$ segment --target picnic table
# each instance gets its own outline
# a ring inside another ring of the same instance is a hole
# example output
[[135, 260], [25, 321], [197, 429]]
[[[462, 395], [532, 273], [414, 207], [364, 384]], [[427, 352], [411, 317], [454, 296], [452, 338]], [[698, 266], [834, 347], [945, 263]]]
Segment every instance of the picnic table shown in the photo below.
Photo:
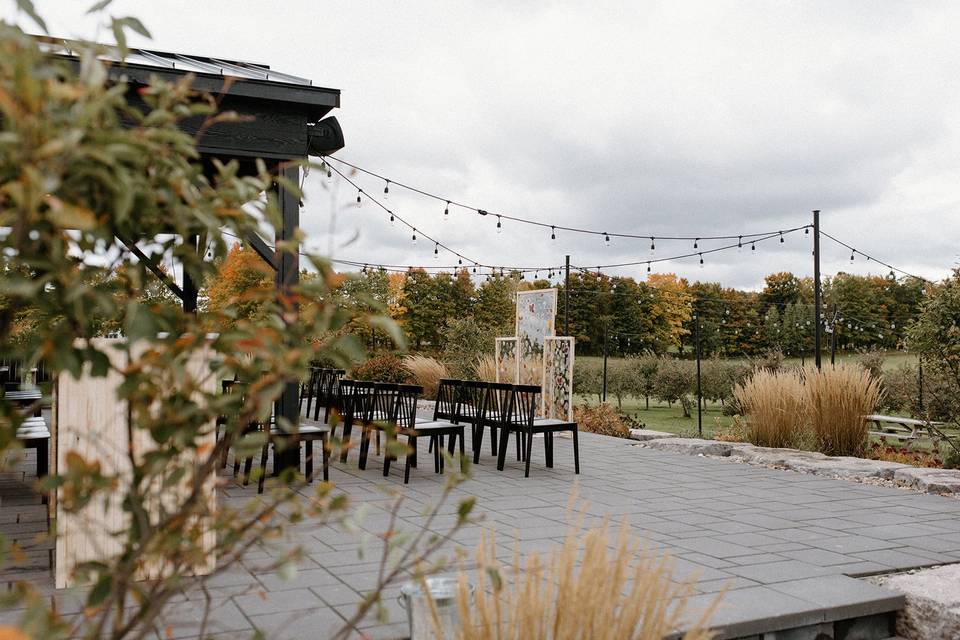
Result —
[[876, 424], [877, 430], [868, 432], [872, 435], [896, 439], [902, 441], [912, 441], [924, 438], [929, 438], [935, 443], [948, 439], [946, 435], [938, 428], [945, 423], [941, 422], [878, 414], [871, 414], [863, 417], [868, 421]]

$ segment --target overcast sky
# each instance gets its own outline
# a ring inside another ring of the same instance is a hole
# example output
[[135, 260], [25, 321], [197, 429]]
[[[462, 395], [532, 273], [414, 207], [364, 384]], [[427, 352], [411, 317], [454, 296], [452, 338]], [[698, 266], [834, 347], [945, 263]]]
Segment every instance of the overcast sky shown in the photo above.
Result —
[[[807, 225], [811, 209], [822, 209], [822, 228], [861, 250], [916, 274], [940, 279], [958, 262], [960, 178], [960, 2], [604, 2], [477, 1], [393, 2], [115, 0], [111, 12], [138, 16], [153, 33], [152, 42], [133, 39], [138, 46], [261, 62], [342, 91], [341, 109], [335, 111], [348, 143], [337, 156], [398, 180], [487, 210], [558, 224], [657, 236], [737, 235]], [[386, 204], [428, 234], [484, 264], [556, 265], [569, 253], [574, 264], [591, 266], [650, 259], [650, 240], [616, 240], [562, 233], [552, 242], [548, 230], [506, 222], [498, 235], [495, 220], [455, 209], [443, 223], [443, 204], [393, 188]], [[456, 263], [448, 255], [434, 261], [432, 243], [412, 244], [410, 234], [370, 203], [355, 207], [356, 191], [343, 184], [335, 194], [316, 172], [307, 179], [307, 200], [301, 219], [312, 246], [355, 261], [424, 265]], [[777, 242], [705, 256], [703, 269], [696, 258], [659, 265], [654, 269], [738, 287], [760, 287], [764, 273], [780, 270], [811, 275], [811, 237], [799, 233]], [[34, 0], [54, 35], [108, 39], [101, 19], [84, 18], [81, 0]], [[826, 240], [822, 271], [887, 272]], [[654, 258], [690, 252], [693, 243], [657, 241]], [[360, 176], [363, 188], [381, 197], [384, 182]], [[13, 0], [2, 0], [6, 19], [16, 19]], [[644, 266], [609, 271], [645, 276]]]

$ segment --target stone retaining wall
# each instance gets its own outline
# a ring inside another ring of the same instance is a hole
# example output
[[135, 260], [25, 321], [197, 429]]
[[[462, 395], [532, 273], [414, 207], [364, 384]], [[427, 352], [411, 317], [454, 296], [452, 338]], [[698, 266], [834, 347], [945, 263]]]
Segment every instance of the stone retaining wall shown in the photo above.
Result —
[[931, 468], [920, 468], [898, 463], [851, 457], [834, 457], [815, 452], [786, 449], [759, 447], [750, 444], [701, 439], [669, 437], [640, 442], [636, 446], [691, 455], [699, 455], [737, 459], [745, 463], [781, 467], [799, 472], [849, 479], [877, 478], [924, 492], [938, 494], [960, 494], [960, 470], [950, 470]]

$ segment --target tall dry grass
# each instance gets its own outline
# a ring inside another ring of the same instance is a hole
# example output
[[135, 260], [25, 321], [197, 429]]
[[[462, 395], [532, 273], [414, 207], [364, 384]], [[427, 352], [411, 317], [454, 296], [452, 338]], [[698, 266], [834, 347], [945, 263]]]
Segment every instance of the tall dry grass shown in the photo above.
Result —
[[491, 355], [484, 355], [477, 358], [476, 367], [476, 377], [478, 381], [495, 382], [497, 374], [495, 358]]
[[768, 447], [795, 447], [803, 440], [807, 422], [807, 408], [803, 381], [799, 372], [792, 370], [773, 371], [759, 368], [752, 376], [734, 390], [734, 399], [745, 415], [744, 435], [747, 441], [756, 445]]
[[864, 453], [868, 438], [868, 427], [864, 416], [873, 413], [881, 400], [882, 394], [879, 380], [871, 375], [869, 371], [857, 365], [838, 364], [824, 366], [819, 370], [809, 366], [805, 371], [806, 402], [808, 406], [813, 434], [819, 451], [828, 455], [860, 456]]
[[660, 640], [682, 627], [689, 629], [683, 637], [688, 640], [705, 640], [713, 636], [706, 625], [721, 596], [692, 620], [686, 604], [695, 590], [691, 581], [673, 581], [670, 558], [644, 551], [625, 525], [611, 542], [606, 523], [581, 535], [574, 528], [559, 549], [546, 554], [532, 553], [522, 565], [516, 552], [511, 567], [504, 568], [497, 559], [493, 535], [486, 536], [478, 546], [476, 557], [475, 591], [470, 591], [468, 573], [460, 571], [457, 601], [462, 627], [456, 637], [460, 640], [520, 640], [529, 638], [559, 640]]
[[440, 379], [450, 377], [446, 366], [441, 362], [433, 358], [419, 355], [408, 355], [403, 358], [403, 367], [413, 375], [415, 383], [423, 387], [423, 398], [435, 400]]

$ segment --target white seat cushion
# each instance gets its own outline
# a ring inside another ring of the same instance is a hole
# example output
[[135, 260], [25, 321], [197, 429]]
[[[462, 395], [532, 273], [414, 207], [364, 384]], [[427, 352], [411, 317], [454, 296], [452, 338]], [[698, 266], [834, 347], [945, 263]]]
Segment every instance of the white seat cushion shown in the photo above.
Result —
[[50, 438], [50, 433], [45, 420], [41, 417], [32, 417], [26, 419], [17, 430], [17, 438], [22, 440], [35, 439]]
[[463, 427], [463, 425], [441, 420], [442, 421], [434, 421], [423, 423], [419, 423], [415, 425], [415, 429], [417, 432], [441, 429], [458, 428]]

